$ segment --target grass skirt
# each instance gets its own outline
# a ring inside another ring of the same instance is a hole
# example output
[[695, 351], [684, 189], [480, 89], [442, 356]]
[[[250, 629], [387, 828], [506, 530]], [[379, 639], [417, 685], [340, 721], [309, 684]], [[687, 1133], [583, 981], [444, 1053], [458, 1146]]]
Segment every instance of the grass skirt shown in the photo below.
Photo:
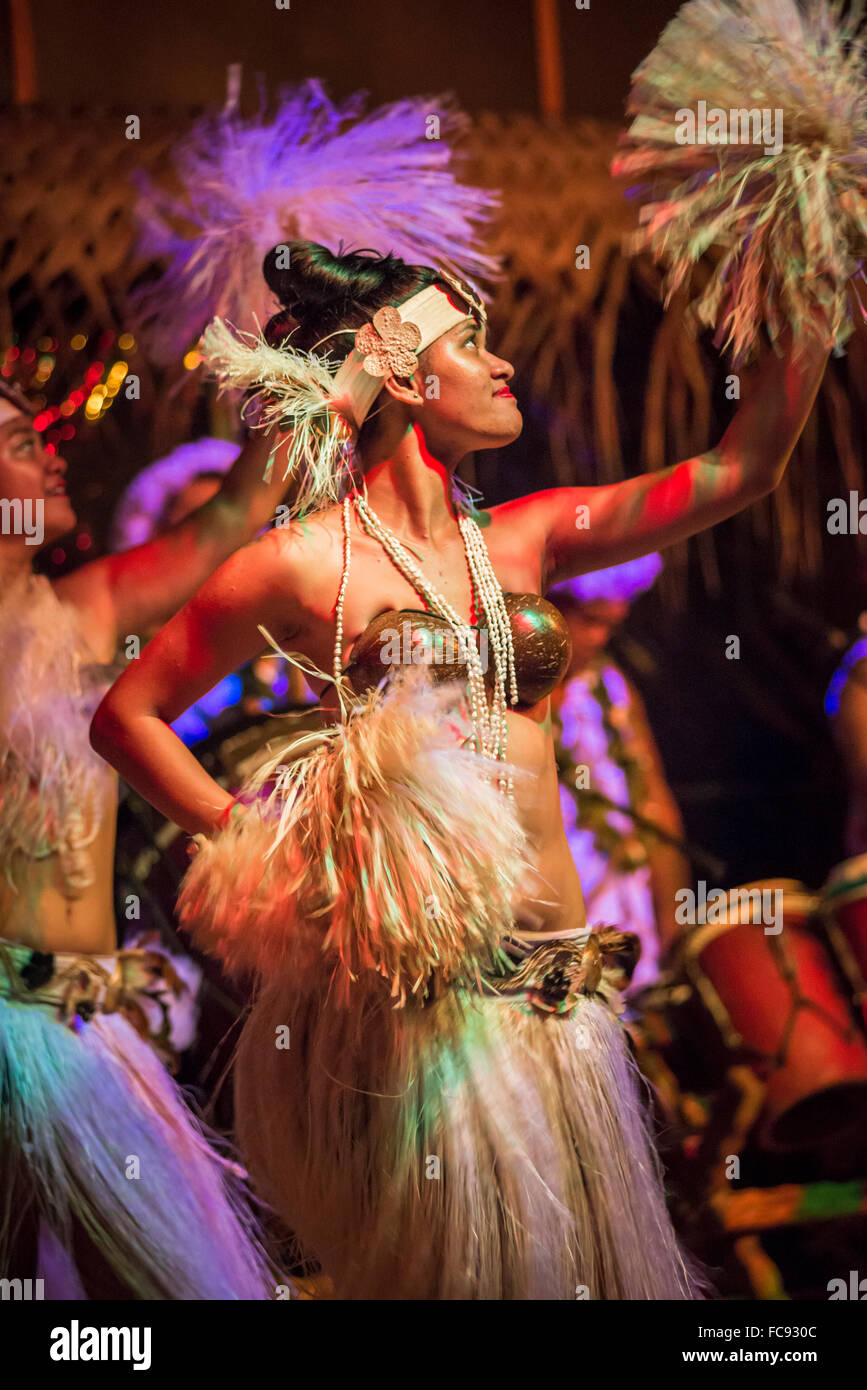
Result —
[[318, 991], [279, 983], [262, 988], [240, 1041], [236, 1073], [237, 1133], [253, 1180], [331, 1279], [338, 1299], [685, 1299], [705, 1296], [704, 1278], [680, 1249], [665, 1206], [663, 1184], [633, 1063], [603, 976], [599, 993], [581, 995], [568, 1014], [545, 1013], [522, 1001], [453, 988], [425, 1006], [394, 1009], [377, 983], [357, 980], [349, 1008], [331, 1006], [326, 969]]
[[249, 810], [200, 847], [180, 889], [178, 915], [199, 946], [218, 955], [229, 969], [253, 972], [260, 984], [236, 1056], [236, 1130], [252, 1179], [344, 1299], [686, 1298], [700, 1295], [701, 1285], [678, 1248], [615, 997], [630, 934], [608, 927], [522, 948], [511, 911], [528, 851], [515, 802], [496, 791], [489, 763], [471, 750], [459, 686], [434, 686], [418, 667], [405, 669], [323, 734], [276, 748], [241, 793]]
[[[16, 1268], [25, 1232], [39, 1232], [40, 1274], [46, 1248], [50, 1250], [52, 1268], [61, 1274], [58, 1293], [46, 1278], [46, 1297], [83, 1296], [94, 1291], [87, 1277], [96, 1268], [100, 1293], [106, 1281], [114, 1296], [141, 1299], [213, 1300], [258, 1299], [272, 1296], [274, 1282], [256, 1241], [243, 1190], [242, 1170], [216, 1154], [154, 1051], [120, 1012], [94, 1012], [87, 1023], [75, 1012], [67, 1027], [57, 989], [62, 976], [64, 994], [98, 964], [93, 957], [77, 959], [73, 973], [63, 970], [64, 956], [37, 957], [45, 978], [28, 986], [8, 966], [27, 967], [29, 949], [2, 942], [5, 971], [0, 970], [0, 1276], [30, 1278], [31, 1270]], [[87, 1251], [88, 1272], [75, 1270], [80, 1250]], [[15, 998], [29, 988], [32, 1002]]]

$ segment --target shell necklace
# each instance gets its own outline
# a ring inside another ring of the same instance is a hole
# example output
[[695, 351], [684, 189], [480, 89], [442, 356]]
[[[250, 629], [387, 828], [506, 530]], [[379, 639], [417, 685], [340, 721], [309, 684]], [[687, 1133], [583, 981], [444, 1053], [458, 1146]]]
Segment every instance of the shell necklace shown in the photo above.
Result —
[[[432, 586], [400, 540], [378, 518], [362, 495], [355, 491], [343, 501], [344, 565], [336, 607], [334, 673], [336, 681], [342, 677], [343, 608], [351, 561], [350, 519], [353, 503], [361, 526], [382, 545], [391, 560], [429, 607], [450, 624], [467, 659], [469, 701], [475, 751], [491, 760], [505, 761], [507, 745], [507, 707], [518, 702], [512, 630], [501, 587], [493, 569], [482, 532], [472, 517], [461, 514], [458, 519], [472, 585], [472, 600], [475, 611], [482, 607], [495, 663], [493, 696], [489, 705], [484, 678], [484, 668], [474, 630]], [[513, 779], [500, 773], [497, 778], [499, 789], [513, 796]]]

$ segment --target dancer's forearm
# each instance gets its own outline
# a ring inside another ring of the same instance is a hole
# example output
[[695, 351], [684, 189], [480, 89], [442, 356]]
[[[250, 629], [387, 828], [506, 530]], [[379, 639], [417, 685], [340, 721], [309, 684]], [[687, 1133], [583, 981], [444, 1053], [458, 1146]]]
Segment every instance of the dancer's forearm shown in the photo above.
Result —
[[782, 339], [783, 357], [770, 351], [749, 387], [747, 396], [720, 440], [718, 451], [723, 466], [736, 468], [745, 485], [754, 487], [759, 494], [773, 490], [781, 479], [799, 437], [810, 414], [826, 368], [830, 352], [817, 335], [809, 337], [794, 354], [791, 330], [787, 330]]
[[817, 331], [794, 356], [790, 331], [781, 338], [782, 358], [771, 350], [747, 386], [744, 401], [717, 446], [697, 456], [661, 470], [609, 485], [552, 489], [523, 498], [498, 510], [504, 518], [511, 512], [527, 534], [537, 533], [544, 558], [545, 583], [552, 585], [590, 570], [626, 562], [641, 554], [679, 542], [734, 515], [773, 490], [779, 482], [814, 403], [831, 350], [820, 323]]
[[99, 708], [91, 726], [91, 743], [97, 753], [111, 762], [130, 785], [165, 816], [190, 834], [211, 833], [218, 828], [233, 799], [205, 770], [168, 725], [156, 715], [140, 714], [126, 719], [108, 702]]
[[278, 447], [278, 441], [273, 434], [252, 430], [241, 452], [214, 497], [199, 510], [205, 522], [205, 534], [212, 530], [217, 542], [230, 547], [219, 558], [218, 563], [241, 544], [253, 538], [273, 517], [278, 505], [294, 484], [285, 479], [283, 462], [278, 451], [268, 483], [263, 480], [269, 457]]

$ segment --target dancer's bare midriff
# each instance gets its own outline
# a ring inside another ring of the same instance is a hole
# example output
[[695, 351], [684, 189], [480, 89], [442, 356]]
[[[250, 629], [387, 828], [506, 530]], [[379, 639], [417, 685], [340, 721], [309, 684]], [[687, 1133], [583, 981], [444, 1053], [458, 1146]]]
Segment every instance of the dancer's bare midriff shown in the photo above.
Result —
[[[513, 903], [515, 925], [525, 930], [547, 933], [579, 929], [585, 925], [586, 913], [580, 880], [569, 847], [564, 827], [554, 753], [550, 711], [550, 699], [546, 699], [526, 713], [508, 712], [508, 761], [525, 776], [517, 776], [514, 793], [520, 820], [527, 837], [527, 854], [533, 868], [525, 874]], [[332, 699], [326, 691], [321, 699], [325, 718], [336, 711]]]
[[74, 898], [66, 896], [59, 855], [53, 854], [37, 859], [16, 852], [11, 863], [0, 864], [0, 937], [29, 946], [41, 952], [111, 954], [116, 950], [116, 930], [113, 897], [113, 876], [117, 797], [117, 778], [112, 778], [104, 798], [99, 829], [90, 847], [94, 880]]
[[520, 897], [515, 900], [515, 924], [529, 931], [571, 931], [585, 926], [586, 914], [581, 884], [565, 833], [553, 745], [550, 710], [550, 700], [546, 698], [530, 715], [509, 714], [509, 760], [527, 774], [526, 784], [515, 788], [516, 803], [530, 847], [534, 870], [523, 882]]

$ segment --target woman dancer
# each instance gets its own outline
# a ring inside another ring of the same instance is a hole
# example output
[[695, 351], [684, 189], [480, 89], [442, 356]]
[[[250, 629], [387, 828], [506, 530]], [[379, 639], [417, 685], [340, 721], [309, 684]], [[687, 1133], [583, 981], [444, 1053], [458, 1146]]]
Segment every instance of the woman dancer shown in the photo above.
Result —
[[[0, 1268], [4, 1277], [44, 1277], [47, 1297], [267, 1298], [265, 1263], [252, 1238], [236, 1168], [213, 1153], [158, 1057], [173, 1050], [167, 1026], [184, 985], [164, 953], [141, 950], [117, 951], [112, 885], [117, 781], [91, 751], [86, 732], [118, 647], [167, 619], [226, 556], [266, 525], [283, 492], [283, 483], [261, 484], [269, 440], [254, 434], [215, 498], [155, 541], [92, 563], [53, 583], [32, 572], [33, 548], [23, 534], [0, 537], [0, 656], [4, 673], [0, 720]], [[8, 393], [0, 396], [0, 492], [40, 511], [48, 544], [76, 524], [65, 486], [66, 462], [45, 450], [24, 401]], [[155, 1008], [165, 1024], [151, 1035]]]
[[[231, 557], [108, 693], [92, 724], [92, 742], [158, 809], [200, 840], [180, 901], [183, 919], [227, 964], [259, 971], [259, 992], [239, 1049], [236, 1085], [239, 1137], [255, 1180], [344, 1298], [677, 1298], [701, 1296], [702, 1282], [678, 1247], [615, 1004], [632, 941], [612, 927], [586, 928], [581, 889], [561, 820], [548, 697], [569, 659], [562, 619], [538, 596], [556, 582], [669, 545], [730, 516], [776, 487], [813, 403], [831, 343], [820, 318], [798, 357], [769, 355], [753, 392], [714, 449], [662, 471], [609, 486], [554, 489], [474, 512], [453, 485], [455, 470], [470, 451], [508, 445], [522, 430], [510, 367], [487, 343], [485, 307], [468, 286], [433, 268], [366, 253], [336, 256], [318, 244], [292, 243], [285, 267], [274, 250], [265, 275], [285, 307], [262, 339], [236, 338], [219, 322], [204, 337], [205, 356], [226, 383], [261, 386], [271, 396], [264, 415], [293, 423], [288, 462], [305, 516]], [[176, 715], [259, 648], [262, 629], [304, 657], [335, 725], [290, 754], [279, 749], [238, 802], [215, 784], [168, 728]], [[379, 688], [390, 666], [409, 667]]]
[[[0, 1129], [0, 1273], [28, 1277], [36, 1260], [51, 1295], [157, 1298], [267, 1297], [264, 1266], [229, 1198], [238, 1173], [211, 1152], [151, 1049], [142, 1039], [156, 999], [166, 1006], [180, 982], [153, 952], [115, 952], [111, 881], [116, 781], [87, 745], [87, 723], [105, 686], [99, 664], [164, 622], [229, 553], [264, 527], [288, 485], [276, 473], [265, 487], [260, 482], [273, 441], [254, 434], [213, 498], [156, 538], [82, 568], [53, 586], [29, 572], [33, 552], [22, 535], [0, 538], [0, 656], [7, 679], [0, 702]], [[362, 116], [359, 97], [335, 107], [316, 81], [285, 92], [272, 116], [244, 120], [234, 109], [202, 118], [174, 154], [187, 202], [145, 187], [138, 210], [145, 252], [169, 255], [166, 277], [154, 294], [160, 308], [159, 350], [167, 361], [177, 358], [217, 308], [234, 318], [258, 306], [240, 293], [285, 218], [315, 231], [351, 211], [357, 229], [394, 239], [404, 248], [466, 258], [479, 269], [493, 264], [474, 252], [475, 222], [494, 200], [455, 181], [449, 145], [424, 138], [430, 101], [407, 100]], [[64, 461], [46, 453], [20, 402], [0, 406], [0, 494], [44, 507], [46, 543], [75, 524], [64, 487]], [[434, 228], [414, 234], [407, 212], [424, 204], [436, 212]], [[202, 238], [181, 239], [175, 230], [179, 221], [204, 228]], [[461, 118], [443, 107], [446, 127]]]

